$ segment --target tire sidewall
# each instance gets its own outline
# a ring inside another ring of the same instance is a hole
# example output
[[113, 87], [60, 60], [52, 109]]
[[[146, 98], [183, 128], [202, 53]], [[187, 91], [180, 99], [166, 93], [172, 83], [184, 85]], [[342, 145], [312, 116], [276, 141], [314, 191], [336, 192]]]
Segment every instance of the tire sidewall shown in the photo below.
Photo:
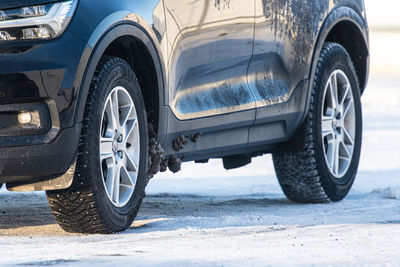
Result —
[[[349, 191], [355, 179], [357, 172], [361, 153], [362, 133], [362, 111], [360, 97], [360, 90], [356, 74], [350, 58], [344, 48], [337, 46], [331, 52], [324, 64], [318, 80], [316, 101], [315, 112], [313, 118], [313, 131], [316, 133], [314, 143], [315, 145], [316, 161], [317, 168], [320, 174], [322, 185], [329, 198], [333, 201], [338, 201], [344, 198]], [[356, 130], [354, 144], [354, 149], [350, 165], [345, 175], [341, 178], [337, 178], [333, 176], [328, 167], [325, 158], [325, 154], [322, 139], [322, 126], [321, 117], [323, 110], [322, 104], [324, 99], [325, 86], [331, 74], [334, 70], [340, 70], [344, 72], [349, 80], [353, 95], [355, 111], [356, 125]]]

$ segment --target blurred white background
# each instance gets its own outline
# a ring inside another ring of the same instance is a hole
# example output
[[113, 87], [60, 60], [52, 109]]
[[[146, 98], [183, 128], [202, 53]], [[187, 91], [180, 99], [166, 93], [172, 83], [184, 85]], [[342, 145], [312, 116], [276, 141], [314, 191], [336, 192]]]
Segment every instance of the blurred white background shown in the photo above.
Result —
[[400, 16], [399, 12], [400, 8], [400, 1], [396, 0], [365, 0], [368, 21], [370, 28], [371, 63], [371, 79], [382, 77], [394, 76], [400, 78], [400, 52], [399, 48], [400, 40]]
[[372, 30], [385, 29], [400, 30], [400, 18], [399, 13], [400, 5], [400, 1], [396, 0], [380, 0], [382, 1], [374, 0], [364, 0], [365, 2], [368, 18], [369, 23]]

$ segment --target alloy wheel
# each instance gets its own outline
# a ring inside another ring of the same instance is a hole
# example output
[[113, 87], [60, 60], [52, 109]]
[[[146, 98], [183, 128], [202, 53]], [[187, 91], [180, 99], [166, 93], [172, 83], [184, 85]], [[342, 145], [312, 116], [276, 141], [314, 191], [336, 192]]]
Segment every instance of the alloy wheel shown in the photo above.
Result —
[[112, 89], [107, 98], [103, 111], [100, 130], [100, 139], [99, 144], [101, 173], [104, 186], [109, 199], [115, 207], [123, 207], [128, 203], [132, 196], [134, 191], [137, 179], [140, 153], [140, 138], [138, 120], [134, 103], [129, 93], [125, 88], [119, 86]]
[[348, 78], [344, 72], [338, 69], [332, 72], [326, 84], [322, 105], [322, 115], [321, 120], [322, 140], [324, 149], [324, 153], [327, 166], [333, 176], [338, 179], [342, 178], [346, 173], [350, 166], [353, 154], [356, 131], [356, 119], [354, 101], [351, 85]]

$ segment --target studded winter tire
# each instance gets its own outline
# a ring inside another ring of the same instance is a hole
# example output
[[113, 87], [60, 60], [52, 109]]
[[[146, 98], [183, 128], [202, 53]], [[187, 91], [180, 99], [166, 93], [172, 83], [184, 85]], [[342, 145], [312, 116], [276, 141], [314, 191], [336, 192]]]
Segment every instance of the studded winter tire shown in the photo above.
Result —
[[49, 203], [56, 220], [64, 230], [69, 232], [90, 233], [111, 233], [123, 231], [130, 227], [138, 211], [145, 194], [146, 176], [148, 157], [148, 137], [145, 105], [137, 79], [129, 65], [121, 59], [112, 57], [103, 57], [98, 66], [92, 81], [85, 111], [85, 115], [83, 123], [73, 185], [66, 190], [52, 191], [47, 192]]
[[349, 55], [343, 47], [335, 43], [326, 43], [323, 48], [317, 65], [308, 114], [303, 128], [306, 138], [305, 146], [300, 151], [292, 152], [278, 151], [273, 154], [274, 165], [279, 182], [286, 196], [292, 201], [308, 203], [315, 203], [342, 200], [348, 193], [356, 177], [360, 156], [362, 137], [362, 115], [360, 97], [360, 90], [355, 70]]

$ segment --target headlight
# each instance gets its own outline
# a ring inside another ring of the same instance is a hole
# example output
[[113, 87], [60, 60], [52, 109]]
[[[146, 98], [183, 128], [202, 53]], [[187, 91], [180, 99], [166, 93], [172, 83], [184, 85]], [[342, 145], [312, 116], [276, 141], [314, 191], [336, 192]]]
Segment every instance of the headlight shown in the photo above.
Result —
[[68, 25], [73, 15], [77, 5], [77, 0], [70, 0], [67, 1], [50, 4], [31, 6], [13, 9], [0, 10], [0, 43], [25, 40], [44, 40], [56, 38], [64, 32]]

